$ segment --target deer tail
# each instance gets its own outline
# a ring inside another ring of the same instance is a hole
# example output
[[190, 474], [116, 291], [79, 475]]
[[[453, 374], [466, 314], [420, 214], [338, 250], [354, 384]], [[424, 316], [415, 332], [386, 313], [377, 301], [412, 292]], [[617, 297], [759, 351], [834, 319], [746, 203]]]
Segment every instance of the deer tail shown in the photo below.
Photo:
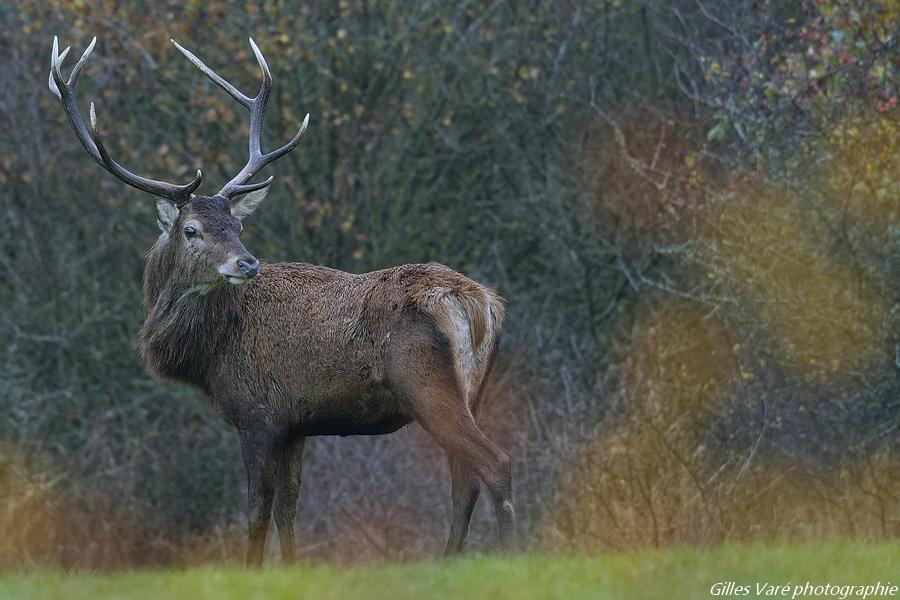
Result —
[[502, 299], [492, 290], [479, 285], [477, 289], [460, 290], [446, 295], [443, 299], [444, 309], [437, 315], [440, 326], [448, 335], [454, 348], [457, 375], [474, 416], [477, 412], [489, 376], [499, 350], [501, 331], [505, 310]]

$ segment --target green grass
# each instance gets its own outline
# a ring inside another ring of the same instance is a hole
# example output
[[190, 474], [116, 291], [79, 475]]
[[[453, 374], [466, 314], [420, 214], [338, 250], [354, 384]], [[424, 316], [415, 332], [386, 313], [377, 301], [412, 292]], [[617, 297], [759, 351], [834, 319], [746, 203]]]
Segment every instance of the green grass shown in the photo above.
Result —
[[706, 549], [684, 548], [589, 557], [550, 557], [533, 555], [511, 558], [475, 555], [455, 560], [345, 568], [318, 565], [248, 571], [237, 568], [209, 566], [185, 570], [145, 570], [108, 574], [30, 570], [0, 574], [0, 598], [94, 599], [99, 598], [140, 599], [184, 598], [190, 600], [212, 599], [297, 598], [335, 599], [352, 598], [612, 598], [711, 599], [710, 588], [714, 583], [732, 581], [751, 587], [746, 598], [756, 598], [755, 583], [859, 585], [891, 582], [900, 584], [900, 543], [869, 544], [850, 542], [795, 545], [729, 545]]

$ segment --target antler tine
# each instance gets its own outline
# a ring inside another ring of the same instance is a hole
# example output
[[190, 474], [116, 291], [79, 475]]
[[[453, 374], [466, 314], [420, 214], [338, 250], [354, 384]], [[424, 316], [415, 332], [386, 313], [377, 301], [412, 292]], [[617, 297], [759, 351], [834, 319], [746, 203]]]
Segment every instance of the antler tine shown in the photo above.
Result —
[[[100, 165], [104, 166], [97, 148], [92, 142], [78, 108], [74, 95], [75, 87], [64, 79], [61, 72], [62, 63], [71, 48], [66, 47], [62, 53], [58, 53], [58, 37], [54, 36], [51, 59], [51, 67], [49, 79], [50, 90], [62, 103], [69, 122], [75, 131], [76, 136], [90, 156]], [[79, 61], [82, 65], [85, 56], [90, 53], [86, 50]], [[89, 48], [93, 49], [93, 41]]]
[[249, 156], [248, 161], [238, 174], [221, 189], [217, 194], [227, 198], [267, 187], [272, 181], [271, 177], [263, 182], [250, 184], [245, 183], [267, 165], [282, 157], [299, 144], [308, 127], [309, 115], [307, 114], [298, 131], [287, 144], [264, 155], [261, 150], [261, 138], [264, 116], [272, 85], [272, 76], [262, 53], [252, 38], [248, 41], [260, 67], [262, 81], [259, 91], [254, 98], [249, 98], [203, 63], [200, 59], [173, 40], [172, 43], [196, 66], [206, 75], [250, 111], [250, 120], [248, 146]]
[[51, 54], [51, 69], [48, 80], [48, 85], [51, 92], [59, 99], [61, 99], [61, 95], [54, 78], [54, 72], [57, 68], [57, 63], [62, 61], [69, 52], [70, 48], [66, 47], [61, 54], [58, 51], [58, 40], [56, 36], [54, 36], [53, 44]]
[[96, 44], [96, 37], [94, 37], [70, 73], [68, 81], [64, 79], [61, 70], [62, 63], [70, 48], [65, 48], [61, 54], [58, 50], [58, 38], [54, 36], [51, 58], [51, 68], [48, 83], [51, 92], [60, 99], [68, 120], [80, 142], [92, 158], [105, 169], [127, 184], [155, 195], [163, 197], [180, 206], [189, 200], [192, 194], [199, 186], [202, 180], [202, 175], [199, 169], [193, 181], [184, 185], [178, 185], [146, 178], [133, 174], [111, 158], [103, 145], [97, 125], [95, 109], [92, 101], [90, 110], [91, 128], [90, 132], [85, 124], [78, 107], [75, 95], [76, 84], [81, 71]]
[[259, 65], [262, 79], [260, 89], [251, 106], [251, 117], [249, 137], [249, 150], [251, 158], [261, 156], [261, 135], [264, 117], [272, 85], [272, 77], [263, 55], [252, 38], [250, 36], [249, 43]]
[[186, 57], [206, 75], [242, 105], [249, 108], [252, 100], [206, 65], [194, 54], [177, 43], [174, 39], [170, 39], [171, 43]]
[[95, 35], [86, 49], [71, 71], [67, 85], [73, 88], [76, 84], [80, 73], [84, 65], [95, 47], [97, 40]]

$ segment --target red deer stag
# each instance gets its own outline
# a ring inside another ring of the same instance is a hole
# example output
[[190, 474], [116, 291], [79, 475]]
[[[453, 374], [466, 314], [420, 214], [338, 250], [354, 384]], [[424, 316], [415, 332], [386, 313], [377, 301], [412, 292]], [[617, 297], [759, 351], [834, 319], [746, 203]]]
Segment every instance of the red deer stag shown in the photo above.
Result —
[[480, 430], [475, 419], [499, 346], [504, 309], [501, 299], [490, 289], [440, 264], [409, 264], [370, 273], [354, 274], [305, 263], [260, 263], [241, 243], [242, 220], [251, 214], [265, 197], [272, 181], [248, 182], [263, 168], [297, 147], [307, 128], [308, 114], [292, 139], [279, 149], [263, 153], [260, 137], [272, 79], [264, 57], [251, 38], [250, 45], [261, 70], [262, 84], [256, 97], [247, 96], [174, 41], [178, 50], [250, 112], [249, 159], [240, 172], [213, 196], [195, 195], [202, 173], [182, 186], [135, 175], [110, 157], [99, 132], [94, 105], [90, 106], [90, 130], [82, 118], [75, 96], [76, 81], [97, 40], [93, 40], [65, 80], [60, 69], [69, 48], [60, 53], [54, 37], [49, 86], [61, 102], [72, 129], [94, 161], [127, 184], [157, 196], [156, 211], [161, 233], [145, 258], [144, 289], [145, 318], [136, 345], [148, 368], [160, 378], [196, 386], [238, 434], [248, 478], [249, 514], [247, 565], [261, 565], [273, 505], [284, 561], [295, 556], [294, 528], [305, 438], [320, 435], [373, 435], [390, 433], [414, 421], [422, 425], [445, 451], [450, 465], [453, 514], [446, 553], [461, 551], [482, 480], [492, 496], [502, 549], [512, 552], [518, 545], [511, 491], [511, 458]]

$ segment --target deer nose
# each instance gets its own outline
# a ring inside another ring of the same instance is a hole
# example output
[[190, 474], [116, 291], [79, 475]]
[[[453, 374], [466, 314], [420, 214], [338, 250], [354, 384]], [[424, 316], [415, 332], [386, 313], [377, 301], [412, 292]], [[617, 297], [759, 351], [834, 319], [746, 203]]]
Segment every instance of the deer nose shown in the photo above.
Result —
[[259, 261], [253, 257], [248, 259], [238, 259], [238, 270], [249, 279], [251, 279], [257, 276], [259, 271]]

